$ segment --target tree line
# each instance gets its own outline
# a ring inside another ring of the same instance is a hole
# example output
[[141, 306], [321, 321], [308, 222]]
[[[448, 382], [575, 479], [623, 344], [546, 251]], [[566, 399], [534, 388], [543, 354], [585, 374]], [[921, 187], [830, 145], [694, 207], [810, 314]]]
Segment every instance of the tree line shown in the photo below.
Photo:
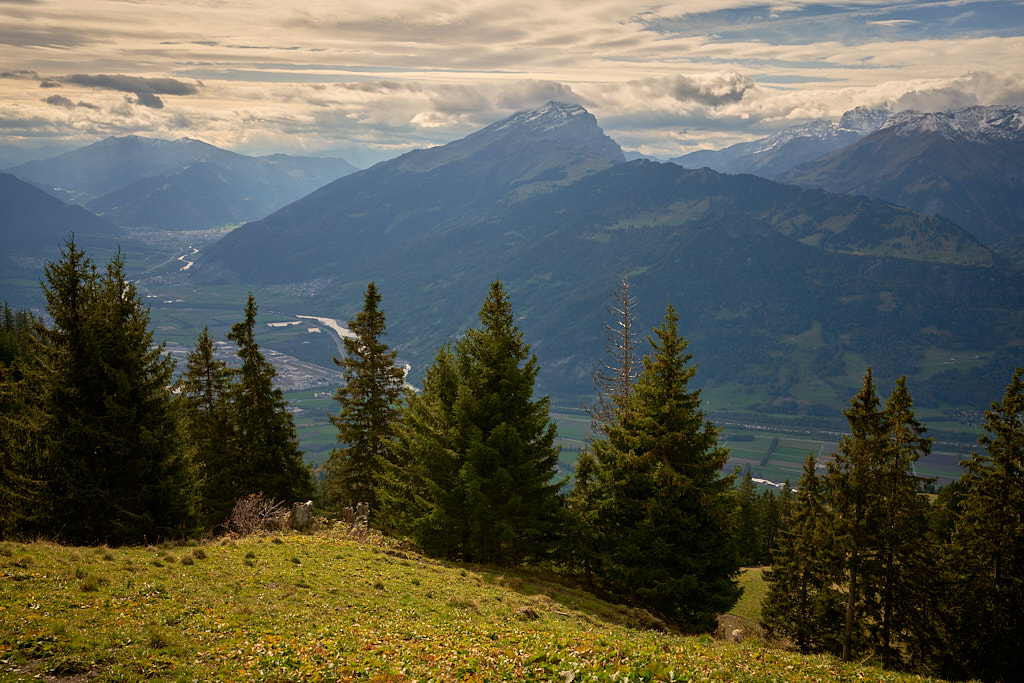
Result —
[[4, 311], [0, 348], [18, 349], [0, 367], [0, 530], [5, 536], [42, 535], [73, 543], [126, 543], [202, 533], [221, 525], [238, 499], [255, 492], [293, 502], [315, 495], [322, 511], [335, 515], [359, 502], [370, 505], [372, 525], [437, 557], [504, 566], [539, 564], [579, 579], [600, 595], [646, 609], [683, 630], [706, 631], [738, 600], [740, 565], [771, 563], [763, 621], [769, 632], [806, 652], [831, 652], [846, 658], [872, 656], [885, 666], [1008, 681], [1020, 660], [1014, 644], [1024, 598], [1024, 389], [1018, 368], [1005, 395], [987, 414], [986, 432], [962, 479], [930, 500], [912, 465], [931, 449], [925, 427], [916, 420], [904, 378], [882, 406], [870, 370], [845, 415], [851, 431], [826, 469], [810, 456], [797, 487], [757, 494], [750, 477], [723, 471], [728, 455], [691, 382], [697, 373], [673, 305], [649, 336], [641, 358], [633, 322], [636, 306], [624, 279], [608, 310], [606, 355], [597, 364], [591, 438], [581, 453], [572, 485], [557, 476], [558, 451], [548, 397], [534, 397], [538, 363], [515, 323], [511, 298], [500, 281], [493, 282], [479, 311], [479, 325], [438, 349], [418, 392], [406, 385], [387, 335], [380, 293], [371, 281], [339, 359], [344, 381], [335, 393], [337, 440], [316, 490], [300, 453], [291, 415], [253, 336], [257, 309], [252, 294], [228, 338], [236, 347], [241, 367], [232, 368], [216, 357], [208, 329], [200, 334], [177, 381], [164, 347], [153, 345], [148, 316], [118, 254], [101, 274], [72, 240], [46, 272], [48, 323]]
[[212, 355], [213, 343], [205, 329], [188, 358], [186, 373], [174, 382], [174, 361], [161, 345], [154, 345], [148, 314], [136, 289], [126, 277], [123, 257], [118, 253], [101, 272], [71, 238], [62, 248], [60, 260], [46, 266], [43, 286], [50, 325], [26, 315], [23, 323], [8, 327], [5, 304], [4, 347], [18, 350], [0, 371], [0, 533], [9, 536], [45, 537], [76, 544], [125, 544], [194, 535], [224, 522], [236, 499], [255, 492], [290, 500], [311, 496], [313, 488], [309, 470], [303, 463], [292, 419], [280, 391], [272, 386], [274, 371], [253, 339], [256, 305], [250, 294], [243, 321], [234, 325], [228, 337], [237, 345], [242, 367], [232, 370]]
[[931, 440], [914, 416], [912, 399], [901, 377], [883, 406], [869, 368], [860, 389], [845, 412], [851, 430], [823, 471], [809, 455], [773, 552], [763, 619], [767, 629], [804, 652], [830, 652], [848, 660], [854, 657], [873, 657], [884, 667], [901, 668], [957, 679], [1017, 680], [1024, 662], [1020, 644], [1024, 602], [1024, 369], [1017, 368], [1003, 396], [986, 413], [985, 431], [961, 478], [934, 496], [925, 493], [927, 481], [915, 475], [914, 463], [930, 452]]

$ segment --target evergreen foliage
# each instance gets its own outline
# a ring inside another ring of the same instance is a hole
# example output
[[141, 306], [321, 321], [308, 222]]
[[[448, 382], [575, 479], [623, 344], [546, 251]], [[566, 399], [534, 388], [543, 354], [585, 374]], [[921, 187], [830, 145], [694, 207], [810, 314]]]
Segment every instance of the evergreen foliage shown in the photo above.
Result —
[[793, 502], [788, 508], [784, 527], [774, 551], [772, 569], [764, 575], [769, 587], [763, 606], [763, 623], [771, 634], [790, 639], [800, 652], [835, 651], [840, 645], [843, 614], [843, 599], [834, 582], [834, 563], [831, 555], [830, 512], [826, 506], [824, 486], [816, 470], [817, 457], [810, 453], [804, 463], [803, 476], [799, 482]]
[[869, 367], [861, 391], [852, 399], [850, 408], [843, 412], [850, 424], [851, 434], [841, 439], [839, 452], [829, 465], [826, 485], [833, 523], [833, 541], [838, 552], [841, 574], [847, 589], [842, 656], [847, 661], [857, 651], [867, 647], [887, 666], [901, 657], [894, 643], [907, 641], [909, 634], [919, 540], [924, 530], [923, 502], [918, 495], [919, 482], [913, 473], [912, 463], [930, 451], [930, 440], [921, 436], [926, 429], [914, 418], [911, 399], [905, 385], [905, 378], [900, 378], [885, 408], [881, 408]]
[[19, 532], [32, 514], [28, 503], [38, 484], [32, 473], [33, 463], [38, 462], [38, 440], [32, 424], [35, 411], [31, 400], [32, 392], [23, 372], [26, 356], [30, 352], [31, 333], [37, 322], [32, 315], [23, 310], [12, 311], [5, 301], [0, 318], [0, 537], [12, 536]]
[[[549, 400], [532, 398], [538, 365], [514, 322], [511, 303], [499, 280], [492, 285], [480, 312], [481, 327], [469, 330], [453, 349], [442, 348], [428, 372], [422, 395], [408, 397], [394, 452], [385, 468], [385, 478], [401, 477], [401, 482], [386, 484], [386, 489], [408, 491], [420, 513], [412, 520], [405, 514], [406, 531], [431, 553], [473, 561], [510, 565], [547, 555], [555, 545], [562, 517], [559, 483], [555, 481], [558, 448], [554, 445], [555, 427], [549, 418]], [[394, 510], [396, 500], [393, 492], [385, 497], [387, 510]]]
[[185, 370], [176, 384], [181, 410], [184, 445], [191, 454], [199, 476], [201, 504], [199, 523], [204, 528], [211, 529], [225, 523], [236, 501], [244, 496], [239, 484], [248, 476], [240, 467], [240, 451], [235, 433], [236, 423], [231, 396], [234, 374], [225, 362], [215, 357], [215, 344], [205, 326], [187, 357]]
[[126, 280], [122, 255], [113, 257], [102, 276], [72, 239], [63, 247], [59, 262], [47, 264], [44, 289], [53, 327], [41, 327], [28, 371], [30, 385], [38, 392], [45, 465], [50, 475], [45, 496], [51, 515], [49, 530], [64, 540], [77, 543], [128, 543], [150, 538], [181, 536], [190, 530], [193, 508], [191, 465], [178, 448], [176, 417], [170, 391], [173, 362], [160, 346], [153, 346], [148, 310], [144, 309], [134, 285]]
[[986, 413], [986, 432], [978, 440], [984, 451], [975, 451], [965, 464], [967, 469], [960, 482], [962, 499], [951, 546], [952, 567], [955, 599], [949, 610], [948, 631], [959, 662], [953, 672], [992, 681], [1016, 681], [1024, 667], [1024, 653], [1020, 646], [1024, 617], [1024, 368], [1017, 367], [1002, 399], [993, 403]]
[[331, 421], [338, 429], [337, 436], [340, 446], [333, 451], [328, 459], [322, 497], [327, 510], [338, 514], [345, 507], [367, 502], [372, 511], [378, 509], [374, 483], [380, 478], [381, 463], [387, 461], [387, 452], [394, 435], [393, 426], [398, 417], [397, 402], [402, 393], [405, 372], [395, 365], [396, 353], [381, 340], [386, 334], [385, 315], [379, 307], [381, 297], [374, 282], [369, 282], [365, 293], [363, 309], [347, 325], [355, 338], [344, 338], [345, 358], [333, 360], [343, 369], [344, 384], [333, 395], [340, 406], [339, 414], [331, 416]]
[[0, 316], [0, 366], [10, 366], [15, 359], [25, 356], [28, 350], [29, 340], [28, 338], [34, 323], [34, 317], [28, 312], [24, 310], [11, 310], [7, 302], [4, 302]]
[[698, 630], [714, 630], [717, 615], [728, 610], [741, 594], [736, 580], [739, 566], [734, 537], [730, 488], [734, 477], [721, 474], [729, 453], [717, 443], [718, 429], [703, 417], [699, 393], [688, 386], [696, 371], [686, 350], [688, 343], [677, 331], [678, 315], [669, 305], [663, 325], [655, 329], [651, 353], [644, 357], [642, 372], [606, 431], [607, 437], [593, 442], [592, 472], [586, 473], [585, 494], [591, 500], [583, 507], [593, 510], [593, 539], [599, 566], [595, 568], [606, 590]]
[[254, 338], [254, 331], [257, 306], [251, 292], [246, 303], [244, 320], [233, 325], [227, 339], [236, 343], [238, 356], [242, 359], [242, 366], [237, 372], [237, 382], [231, 386], [230, 395], [235, 414], [234, 436], [238, 452], [240, 477], [240, 492], [244, 494], [261, 493], [268, 497], [289, 501], [300, 500], [312, 496], [312, 481], [309, 469], [304, 465], [292, 415], [288, 410], [282, 391], [274, 386], [275, 369], [265, 358]]

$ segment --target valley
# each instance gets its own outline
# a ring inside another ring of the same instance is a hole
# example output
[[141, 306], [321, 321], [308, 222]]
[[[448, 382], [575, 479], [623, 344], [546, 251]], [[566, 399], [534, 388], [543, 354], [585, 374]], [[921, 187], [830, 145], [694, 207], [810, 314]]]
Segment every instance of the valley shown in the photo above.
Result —
[[[125, 250], [130, 254], [156, 250], [167, 256], [156, 266], [147, 265], [160, 257], [128, 263], [151, 311], [153, 329], [180, 366], [204, 325], [218, 342], [218, 356], [232, 364], [238, 361], [224, 338], [233, 323], [239, 321], [247, 292], [252, 288], [260, 308], [257, 341], [278, 372], [277, 382], [288, 400], [307, 462], [315, 468], [323, 464], [336, 444], [336, 429], [328, 418], [338, 407], [332, 396], [343, 376], [331, 358], [342, 356], [341, 336], [349, 333], [343, 323], [358, 311], [317, 309], [315, 296], [296, 294], [294, 288], [269, 286], [251, 287], [198, 283], [180, 259], [200, 253], [204, 246], [220, 238], [224, 233], [136, 232]], [[795, 414], [789, 404], [780, 401], [769, 386], [751, 385], [736, 381], [708, 385], [696, 377], [709, 418], [722, 429], [722, 442], [732, 453], [725, 471], [749, 469], [762, 488], [799, 480], [803, 460], [810, 451], [818, 455], [821, 466], [830, 460], [846, 427], [841, 404], [816, 416]], [[960, 476], [960, 460], [969, 457], [979, 430], [981, 412], [952, 416], [947, 409], [918, 409], [918, 414], [937, 441], [932, 454], [916, 463], [918, 476], [935, 478], [938, 487]], [[553, 393], [551, 418], [558, 424], [559, 472], [572, 476], [579, 450], [589, 437], [590, 423], [585, 411], [588, 397], [571, 393]], [[963, 353], [934, 347], [922, 356], [912, 374], [923, 379], [951, 369], [966, 371], [983, 366], [991, 354], [982, 351]], [[844, 378], [812, 379], [792, 386], [789, 393], [803, 401], [824, 403], [844, 382], [852, 386], [860, 379], [862, 359], [852, 354], [843, 365], [850, 370]], [[386, 341], [399, 351], [399, 365], [410, 365], [401, 351], [409, 346], [391, 333]], [[793, 341], [796, 346], [811, 344], [817, 332]]]
[[[883, 201], [641, 159], [630, 161], [581, 106], [550, 102], [443, 145], [410, 153], [340, 177], [253, 223], [236, 211], [233, 220], [190, 230], [187, 222], [124, 228], [59, 200], [9, 175], [3, 179], [13, 249], [0, 256], [0, 299], [42, 312], [41, 268], [71, 231], [100, 266], [119, 249], [150, 310], [155, 336], [180, 362], [205, 326], [220, 341], [240, 318], [249, 291], [259, 307], [257, 340], [277, 369], [279, 386], [289, 393], [309, 461], [321, 463], [334, 444], [330, 396], [341, 378], [333, 358], [341, 355], [345, 322], [357, 312], [369, 280], [381, 290], [390, 344], [415, 387], [440, 346], [473, 326], [484, 292], [497, 276], [508, 287], [524, 337], [539, 358], [538, 393], [551, 396], [559, 420], [562, 470], [569, 473], [590, 428], [579, 416], [592, 399], [591, 373], [602, 353], [607, 295], [621, 276], [627, 276], [638, 299], [636, 326], [641, 343], [672, 302], [698, 369], [695, 379], [705, 410], [730, 440], [735, 465], [773, 483], [796, 478], [803, 455], [815, 451], [824, 463], [848, 426], [842, 413], [870, 365], [883, 394], [904, 374], [918, 414], [937, 442], [926, 473], [948, 482], [975, 445], [984, 411], [1022, 360], [1024, 278], [1009, 247], [993, 249], [944, 217], [916, 213]], [[109, 209], [120, 220], [144, 204], [151, 213], [167, 198], [109, 161], [122, 153], [142, 172], [180, 179], [181, 159], [223, 155], [189, 141], [152, 141], [112, 138], [56, 160], [26, 166], [41, 178], [58, 179], [91, 196], [119, 197], [126, 203]], [[883, 112], [859, 111], [835, 125], [798, 128], [737, 152], [750, 156], [815, 134], [848, 146], [867, 145], [885, 133]], [[980, 126], [962, 145], [994, 130], [1002, 137], [1017, 135], [1016, 121], [1000, 108], [994, 124], [977, 108], [951, 118]], [[257, 188], [268, 162], [233, 159]], [[327, 172], [318, 160], [308, 174]]]

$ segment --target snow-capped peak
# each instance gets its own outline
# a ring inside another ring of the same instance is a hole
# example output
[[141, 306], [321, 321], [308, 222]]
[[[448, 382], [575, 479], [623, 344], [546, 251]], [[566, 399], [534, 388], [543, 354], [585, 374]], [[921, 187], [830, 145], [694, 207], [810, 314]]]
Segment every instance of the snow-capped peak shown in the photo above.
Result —
[[528, 128], [535, 132], [545, 132], [562, 127], [580, 116], [588, 116], [589, 114], [582, 106], [552, 101], [536, 109], [517, 113], [495, 126], [494, 131], [498, 131], [518, 127]]
[[990, 106], [974, 106], [934, 113], [923, 113], [916, 111], [906, 111], [893, 115], [887, 122], [885, 128], [898, 126], [897, 134], [906, 135], [923, 132], [935, 132], [953, 138], [1024, 141], [1024, 107], [1012, 105], [994, 105]]

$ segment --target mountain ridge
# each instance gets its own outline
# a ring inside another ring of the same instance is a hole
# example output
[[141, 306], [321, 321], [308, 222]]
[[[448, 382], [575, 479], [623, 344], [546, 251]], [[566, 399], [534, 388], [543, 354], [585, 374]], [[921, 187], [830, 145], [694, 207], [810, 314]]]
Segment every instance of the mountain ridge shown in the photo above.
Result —
[[[340, 176], [357, 170], [342, 159], [280, 155], [253, 157], [233, 152], [187, 137], [171, 141], [134, 135], [108, 138], [50, 159], [28, 162], [12, 168], [10, 172], [66, 201], [80, 204], [121, 226], [167, 230], [208, 228], [258, 219]], [[193, 175], [204, 174], [209, 184]]]
[[[638, 328], [653, 328], [665, 303], [675, 302], [708, 382], [758, 384], [776, 400], [805, 401], [786, 381], [817, 366], [839, 406], [856, 390], [844, 386], [853, 357], [874, 365], [879, 378], [912, 371], [916, 358], [954, 344], [989, 350], [1003, 362], [1018, 335], [1024, 335], [1015, 297], [1024, 297], [1020, 275], [971, 235], [943, 217], [921, 215], [879, 200], [787, 185], [749, 175], [727, 175], [646, 161], [614, 162], [599, 149], [514, 136], [515, 126], [446, 146], [415, 152], [341, 179], [263, 219], [237, 229], [201, 254], [194, 270], [199, 280], [275, 288], [316, 280], [323, 285], [318, 300], [324, 313], [356, 307], [366, 282], [374, 280], [385, 299], [390, 329], [417, 376], [438, 346], [470, 325], [488, 284], [499, 276], [514, 299], [522, 328], [542, 363], [539, 390], [560, 394], [590, 391], [590, 372], [603, 347], [601, 316], [609, 289], [625, 274], [645, 306]], [[795, 345], [794, 339], [811, 339], [806, 349]]]
[[784, 176], [785, 182], [837, 192], [860, 194], [879, 198], [923, 213], [943, 215], [969, 231], [985, 244], [991, 245], [1024, 233], [1024, 107], [990, 106], [965, 108], [939, 113], [902, 112], [890, 118], [884, 127], [849, 146], [797, 167]]

